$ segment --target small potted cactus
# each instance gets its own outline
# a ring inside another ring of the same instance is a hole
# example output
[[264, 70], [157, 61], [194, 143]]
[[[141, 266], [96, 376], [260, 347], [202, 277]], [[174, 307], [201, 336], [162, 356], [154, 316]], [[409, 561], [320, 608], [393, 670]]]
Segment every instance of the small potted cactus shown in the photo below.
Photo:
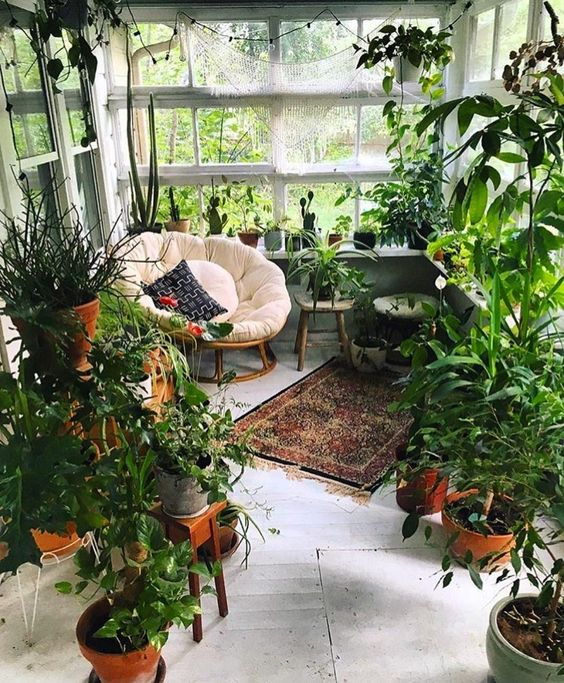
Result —
[[203, 215], [204, 220], [206, 221], [209, 227], [209, 235], [221, 235], [223, 232], [229, 220], [226, 212], [220, 215], [218, 208], [221, 203], [221, 199], [214, 192], [209, 201], [207, 210]]
[[174, 189], [171, 185], [168, 189], [168, 194], [170, 210], [170, 220], [165, 224], [166, 230], [171, 231], [185, 233], [189, 233], [190, 229], [190, 220], [181, 218], [180, 215], [180, 210], [175, 198]]
[[307, 194], [307, 199], [304, 197], [300, 198], [300, 203], [303, 229], [302, 238], [303, 246], [307, 248], [314, 246], [315, 242], [316, 230], [315, 226], [317, 217], [315, 213], [310, 210], [314, 195], [313, 191], [309, 190]]

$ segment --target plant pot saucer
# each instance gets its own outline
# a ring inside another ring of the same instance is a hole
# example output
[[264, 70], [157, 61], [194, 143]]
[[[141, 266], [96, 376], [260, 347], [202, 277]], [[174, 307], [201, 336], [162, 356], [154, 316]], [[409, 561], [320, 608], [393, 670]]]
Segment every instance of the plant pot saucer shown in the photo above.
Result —
[[[157, 674], [154, 683], [162, 683], [165, 681], [166, 673], [166, 664], [164, 658], [160, 657], [157, 670]], [[101, 683], [100, 679], [94, 670], [92, 670], [88, 679], [88, 683]]]
[[221, 554], [221, 560], [223, 561], [231, 557], [235, 553], [242, 541], [242, 538], [237, 534], [235, 534], [229, 549], [224, 553]]
[[191, 519], [199, 516], [203, 514], [209, 510], [210, 506], [209, 503], [202, 508], [198, 511], [189, 515], [183, 514], [177, 515], [179, 514], [173, 514], [168, 511], [164, 505], [162, 505], [162, 509], [165, 515], [174, 519]]

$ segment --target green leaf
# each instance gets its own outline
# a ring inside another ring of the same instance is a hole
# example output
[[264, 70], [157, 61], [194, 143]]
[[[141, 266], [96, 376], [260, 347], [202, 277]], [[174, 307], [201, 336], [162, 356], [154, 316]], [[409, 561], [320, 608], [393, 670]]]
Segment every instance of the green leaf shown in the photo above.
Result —
[[382, 86], [384, 91], [388, 96], [392, 92], [393, 86], [393, 78], [389, 75], [384, 77], [382, 81]]
[[62, 63], [61, 59], [56, 58], [54, 59], [50, 59], [47, 63], [47, 71], [49, 75], [53, 80], [57, 80], [61, 74], [64, 68], [63, 61]]
[[482, 589], [483, 583], [479, 573], [473, 565], [469, 564], [467, 568], [471, 579], [477, 588]]
[[471, 194], [469, 204], [469, 216], [471, 224], [476, 224], [483, 218], [487, 205], [488, 193], [487, 186], [480, 178], [476, 177], [472, 183], [470, 189]]
[[62, 594], [69, 594], [73, 591], [73, 587], [71, 583], [70, 582], [62, 581], [64, 582], [59, 582], [55, 584], [55, 587], [58, 592]]
[[511, 548], [510, 553], [511, 563], [515, 572], [515, 573], [519, 573], [522, 565], [520, 556], [515, 548]]
[[416, 532], [419, 526], [420, 519], [419, 515], [414, 513], [410, 513], [406, 518], [402, 526], [402, 535], [404, 540], [413, 536]]
[[501, 146], [501, 140], [499, 135], [495, 131], [489, 130], [483, 135], [482, 140], [482, 147], [486, 153], [492, 156], [496, 156], [500, 152]]

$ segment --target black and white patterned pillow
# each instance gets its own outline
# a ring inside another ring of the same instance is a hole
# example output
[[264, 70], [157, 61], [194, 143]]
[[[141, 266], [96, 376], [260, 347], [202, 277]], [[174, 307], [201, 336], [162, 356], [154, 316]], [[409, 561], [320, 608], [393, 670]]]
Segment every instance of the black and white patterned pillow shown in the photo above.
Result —
[[208, 321], [227, 310], [207, 293], [193, 274], [186, 261], [182, 260], [170, 271], [149, 285], [143, 285], [144, 292], [152, 298], [157, 308], [171, 310], [170, 306], [163, 305], [160, 301], [160, 297], [170, 297], [177, 300], [175, 311], [183, 315], [190, 321]]

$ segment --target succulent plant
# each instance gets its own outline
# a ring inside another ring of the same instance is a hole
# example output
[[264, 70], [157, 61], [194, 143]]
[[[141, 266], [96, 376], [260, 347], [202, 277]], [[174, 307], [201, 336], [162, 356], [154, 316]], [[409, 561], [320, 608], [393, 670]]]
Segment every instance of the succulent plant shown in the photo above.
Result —
[[171, 222], [176, 223], [180, 222], [180, 211], [175, 199], [174, 190], [173, 186], [169, 186], [168, 191], [169, 202], [170, 208], [170, 218]]
[[314, 233], [315, 229], [316, 214], [310, 211], [311, 204], [314, 197], [314, 193], [310, 190], [307, 194], [307, 199], [303, 197], [300, 200], [301, 213], [302, 219], [303, 229], [305, 232]]
[[213, 235], [218, 235], [222, 233], [228, 221], [228, 217], [226, 213], [220, 214], [218, 210], [220, 203], [220, 198], [214, 194], [210, 199], [207, 209], [203, 216], [209, 226], [209, 232]]

